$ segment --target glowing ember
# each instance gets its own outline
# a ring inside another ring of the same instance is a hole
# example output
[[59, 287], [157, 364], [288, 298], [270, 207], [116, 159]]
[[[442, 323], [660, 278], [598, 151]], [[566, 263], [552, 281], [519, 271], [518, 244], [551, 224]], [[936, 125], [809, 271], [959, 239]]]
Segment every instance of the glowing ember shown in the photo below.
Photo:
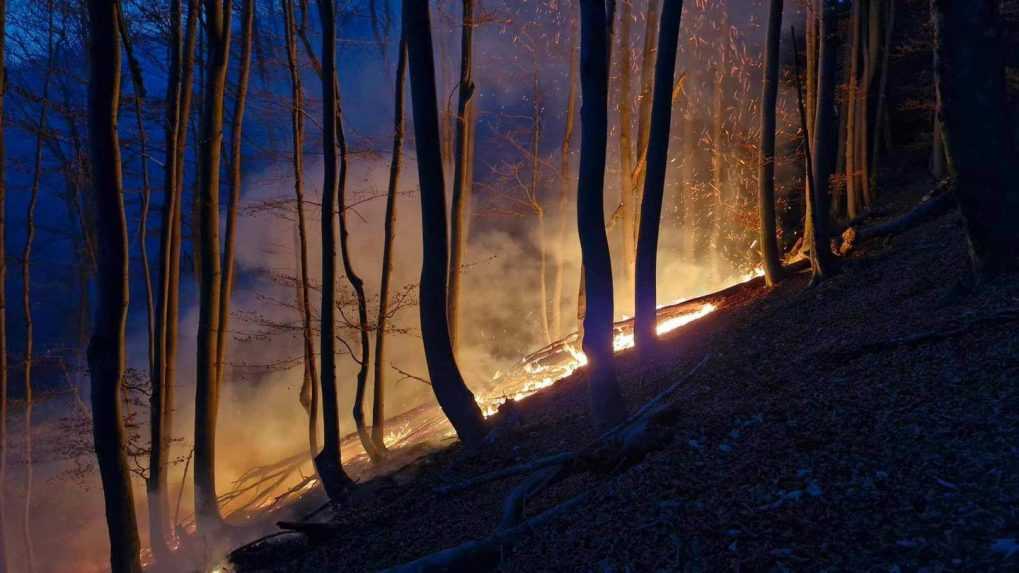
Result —
[[[570, 344], [565, 344], [563, 349], [568, 355], [564, 361], [551, 365], [536, 361], [528, 362], [523, 365], [523, 372], [526, 378], [522, 384], [511, 391], [478, 400], [484, 415], [488, 417], [495, 414], [501, 405], [510, 400], [518, 401], [554, 384], [558, 381], [568, 377], [577, 369], [588, 364], [588, 359], [584, 353]], [[717, 309], [715, 305], [708, 303], [693, 311], [682, 315], [659, 319], [655, 332], [660, 336], [706, 316]], [[624, 326], [625, 330], [618, 328], [613, 340], [614, 353], [634, 347], [634, 336], [632, 330], [632, 322]], [[503, 377], [501, 371], [493, 380], [499, 380]]]

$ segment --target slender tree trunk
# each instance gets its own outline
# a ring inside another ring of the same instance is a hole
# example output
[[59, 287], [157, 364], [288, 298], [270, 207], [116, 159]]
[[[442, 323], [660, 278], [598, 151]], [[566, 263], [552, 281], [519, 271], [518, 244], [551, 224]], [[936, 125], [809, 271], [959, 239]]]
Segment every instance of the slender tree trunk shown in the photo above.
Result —
[[876, 130], [876, 118], [873, 114], [875, 85], [879, 64], [879, 55], [881, 43], [880, 30], [883, 6], [882, 0], [874, 0], [868, 4], [865, 21], [861, 23], [866, 33], [866, 43], [864, 47], [862, 90], [860, 104], [860, 116], [861, 120], [859, 133], [857, 159], [861, 169], [860, 184], [864, 203], [867, 208], [871, 207], [874, 197], [873, 183], [874, 179], [871, 163], [871, 145], [872, 135]]
[[633, 184], [634, 166], [634, 148], [632, 132], [632, 103], [631, 76], [632, 56], [630, 42], [630, 32], [632, 16], [632, 1], [624, 1], [620, 12], [619, 41], [616, 59], [619, 81], [618, 100], [617, 104], [619, 125], [618, 151], [620, 168], [619, 177], [619, 187], [622, 225], [620, 225], [623, 253], [623, 290], [627, 293], [633, 292], [636, 249], [636, 232], [635, 223], [637, 209]]
[[[659, 0], [648, 0], [641, 66], [641, 87], [638, 110], [638, 126], [636, 168], [636, 172], [633, 177], [633, 186], [636, 205], [641, 205], [642, 200], [641, 196], [645, 185], [646, 165], [650, 132], [653, 80], [655, 72], [656, 49], [658, 40], [659, 25]], [[639, 209], [635, 226], [639, 229]]]
[[306, 407], [309, 417], [309, 446], [314, 456], [318, 451], [317, 437], [318, 399], [319, 376], [316, 362], [310, 289], [307, 226], [304, 206], [303, 163], [304, 128], [304, 98], [296, 42], [296, 22], [293, 0], [283, 0], [288, 68], [291, 85], [291, 113], [294, 190], [297, 215], [298, 261], [299, 308], [301, 312], [304, 365], [308, 383], [308, 400]]
[[559, 186], [558, 227], [556, 244], [558, 257], [553, 288], [553, 320], [552, 329], [556, 337], [560, 338], [566, 335], [563, 318], [563, 300], [566, 269], [566, 256], [568, 233], [568, 220], [567, 213], [571, 183], [570, 166], [570, 155], [575, 125], [578, 89], [579, 55], [579, 35], [578, 18], [572, 18], [568, 80], [567, 105], [561, 149], [559, 171]]
[[25, 324], [25, 344], [23, 368], [24, 398], [25, 405], [24, 416], [25, 447], [24, 451], [25, 469], [22, 525], [25, 554], [23, 566], [30, 573], [34, 570], [34, 545], [31, 526], [31, 505], [33, 494], [33, 477], [34, 470], [32, 420], [34, 402], [32, 373], [34, 357], [34, 325], [31, 304], [31, 260], [35, 234], [35, 216], [42, 179], [44, 139], [48, 131], [49, 89], [53, 69], [54, 37], [52, 2], [49, 2], [48, 14], [49, 22], [47, 38], [47, 65], [44, 75], [34, 149], [33, 172], [30, 195], [26, 216], [26, 235], [21, 257], [22, 291], [22, 301]]
[[384, 227], [384, 239], [381, 272], [374, 362], [372, 426], [372, 439], [379, 452], [385, 452], [385, 347], [394, 252], [396, 236], [398, 189], [400, 175], [404, 134], [404, 95], [407, 71], [407, 52], [405, 39], [401, 30], [401, 35], [394, 89], [394, 127]]
[[889, 65], [894, 28], [895, 10], [895, 0], [885, 0], [883, 4], [885, 11], [883, 26], [884, 36], [881, 51], [881, 61], [876, 99], [876, 109], [872, 136], [870, 165], [871, 173], [871, 188], [876, 187], [877, 173], [880, 157], [882, 126], [887, 127], [886, 103]]
[[251, 68], [253, 45], [254, 14], [255, 10], [254, 0], [243, 0], [241, 20], [241, 50], [236, 94], [231, 123], [231, 145], [229, 166], [230, 172], [230, 193], [227, 206], [222, 273], [216, 359], [218, 378], [217, 385], [222, 386], [225, 377], [231, 301], [233, 289], [236, 252], [236, 222], [242, 182], [242, 167], [243, 127]]
[[820, 17], [819, 36], [819, 60], [817, 106], [814, 124], [812, 155], [813, 186], [809, 195], [813, 234], [811, 248], [812, 272], [812, 283], [816, 283], [827, 277], [832, 263], [828, 240], [829, 188], [835, 162], [836, 141], [833, 141], [836, 73], [837, 34], [835, 28], [834, 0], [816, 0]]
[[805, 46], [806, 62], [805, 66], [806, 96], [805, 106], [808, 111], [807, 118], [807, 128], [810, 134], [814, 132], [813, 125], [814, 117], [813, 110], [816, 110], [817, 100], [817, 78], [819, 37], [818, 37], [819, 15], [816, 8], [816, 0], [809, 0], [806, 7], [805, 38]]
[[634, 334], [637, 347], [645, 349], [654, 344], [656, 339], [657, 307], [656, 288], [658, 243], [666, 174], [668, 163], [668, 152], [672, 119], [672, 96], [682, 11], [682, 0], [667, 0], [662, 11], [657, 60], [655, 72], [654, 95], [647, 160], [647, 175], [641, 208], [636, 264], [637, 278], [635, 293], [635, 317]]
[[98, 231], [98, 305], [88, 355], [90, 374], [94, 443], [103, 487], [111, 555], [111, 568], [114, 573], [141, 573], [140, 546], [125, 446], [125, 438], [121, 412], [121, 383], [125, 370], [125, 333], [129, 295], [128, 242], [122, 190], [121, 163], [117, 130], [120, 83], [120, 49], [115, 3], [98, 0], [89, 0], [89, 135]]
[[485, 421], [472, 393], [464, 382], [456, 362], [449, 334], [447, 315], [447, 275], [448, 251], [443, 169], [439, 149], [439, 129], [429, 9], [428, 3], [414, 0], [403, 0], [404, 32], [407, 44], [421, 198], [423, 263], [420, 284], [419, 302], [426, 360], [433, 390], [441, 407], [462, 441], [470, 447], [479, 446], [487, 432]]
[[223, 525], [217, 501], [215, 474], [216, 425], [220, 389], [219, 384], [218, 342], [219, 338], [222, 286], [219, 218], [220, 168], [223, 140], [224, 104], [231, 34], [231, 0], [205, 0], [205, 22], [207, 57], [203, 112], [201, 148], [199, 156], [199, 218], [201, 258], [200, 286], [195, 419], [195, 500], [198, 529], [206, 535]]
[[853, 2], [850, 24], [851, 37], [850, 42], [849, 73], [847, 109], [847, 123], [845, 139], [847, 216], [852, 219], [859, 215], [863, 207], [863, 195], [859, 182], [862, 175], [857, 160], [859, 134], [861, 121], [860, 114], [860, 93], [862, 38], [862, 2]]
[[[6, 573], [9, 569], [7, 538], [6, 488], [7, 482], [7, 426], [8, 396], [8, 372], [6, 306], [7, 269], [6, 260], [6, 157], [4, 111], [4, 99], [7, 91], [6, 72], [6, 42], [5, 34], [0, 34], [0, 573]], [[0, 29], [6, 30], [6, 0], [0, 0]]]
[[546, 236], [544, 208], [541, 204], [540, 193], [541, 170], [540, 147], [542, 124], [542, 111], [543, 105], [537, 66], [532, 73], [533, 83], [532, 98], [532, 117], [531, 138], [529, 151], [530, 157], [530, 169], [529, 196], [537, 221], [539, 264], [539, 292], [541, 316], [541, 324], [546, 344], [552, 344], [552, 334], [548, 306], [548, 282], [547, 278], [548, 256], [548, 248]]
[[585, 305], [583, 347], [589, 361], [588, 376], [592, 399], [592, 413], [596, 425], [603, 428], [611, 427], [626, 418], [626, 409], [615, 372], [613, 352], [613, 329], [614, 311], [612, 269], [605, 224], [603, 200], [608, 123], [607, 119], [609, 52], [605, 0], [581, 0], [581, 85], [583, 106], [581, 112], [581, 152], [578, 191], [578, 227], [584, 270]]
[[767, 39], [765, 59], [765, 75], [762, 91], [761, 126], [758, 168], [760, 233], [761, 251], [767, 286], [773, 286], [780, 280], [782, 271], [776, 233], [775, 192], [774, 186], [775, 162], [776, 112], [779, 78], [779, 67], [783, 10], [783, 0], [771, 0], [767, 33]]
[[459, 349], [460, 337], [462, 271], [469, 227], [474, 155], [475, 103], [474, 95], [476, 88], [473, 79], [473, 31], [476, 25], [475, 16], [476, 0], [462, 0], [462, 13], [461, 55], [457, 113], [455, 120], [456, 131], [454, 179], [451, 206], [451, 224], [448, 313], [450, 326], [450, 335], [455, 353]]
[[712, 143], [711, 156], [712, 189], [715, 202], [713, 209], [712, 247], [714, 251], [711, 261], [714, 274], [719, 278], [721, 271], [722, 247], [726, 222], [725, 214], [728, 210], [727, 197], [725, 191], [726, 179], [723, 141], [725, 118], [724, 114], [726, 79], [728, 72], [729, 25], [728, 8], [722, 1], [718, 6], [721, 22], [719, 27], [722, 35], [719, 41], [719, 47], [717, 66], [714, 73], [714, 85], [711, 116], [712, 126], [711, 139]]
[[1002, 36], [1002, 21], [997, 0], [974, 0], [967, 2], [932, 0], [931, 10], [935, 32], [935, 81], [940, 122], [949, 171], [955, 180], [955, 192], [967, 234], [972, 268], [978, 280], [990, 279], [1001, 273], [1019, 269], [1019, 181], [1014, 168], [1017, 158], [1016, 145], [1008, 118]]
[[367, 301], [363, 282], [356, 270], [349, 249], [349, 229], [347, 211], [347, 190], [348, 152], [342, 120], [342, 107], [338, 79], [334, 74], [336, 105], [336, 121], [337, 147], [339, 155], [338, 210], [340, 254], [345, 275], [354, 292], [357, 303], [358, 319], [357, 327], [360, 341], [360, 355], [356, 360], [358, 364], [353, 412], [353, 417], [360, 441], [371, 461], [379, 461], [381, 455], [375, 448], [365, 422], [364, 405], [368, 377], [371, 364]]
[[158, 563], [171, 559], [167, 541], [175, 534], [169, 522], [168, 471], [173, 413], [178, 322], [181, 237], [181, 211], [183, 183], [183, 159], [192, 90], [191, 84], [199, 7], [198, 0], [190, 0], [186, 29], [182, 37], [182, 2], [175, 0], [170, 5], [171, 29], [165, 129], [166, 155], [164, 166], [164, 198], [161, 217], [158, 296], [155, 333], [155, 358], [151, 374], [149, 478], [147, 484], [150, 543]]
[[324, 177], [323, 181], [321, 227], [322, 255], [322, 285], [320, 341], [322, 361], [321, 383], [322, 387], [324, 441], [322, 450], [315, 458], [315, 466], [329, 497], [334, 503], [339, 501], [351, 481], [343, 469], [340, 454], [340, 435], [335, 343], [336, 331], [336, 258], [337, 232], [336, 215], [340, 178], [337, 152], [339, 101], [336, 61], [335, 9], [332, 0], [318, 0], [322, 34], [322, 75]]
[[135, 55], [128, 26], [124, 15], [122, 6], [118, 3], [118, 22], [124, 47], [129, 63], [129, 68], [134, 92], [133, 103], [136, 127], [139, 140], [139, 155], [142, 178], [142, 195], [141, 212], [139, 216], [138, 239], [145, 293], [146, 313], [148, 364], [151, 370], [155, 357], [155, 317], [153, 283], [151, 277], [147, 238], [151, 196], [151, 188], [148, 165], [148, 154], [147, 135], [144, 123], [143, 104], [146, 92], [144, 86], [141, 66]]

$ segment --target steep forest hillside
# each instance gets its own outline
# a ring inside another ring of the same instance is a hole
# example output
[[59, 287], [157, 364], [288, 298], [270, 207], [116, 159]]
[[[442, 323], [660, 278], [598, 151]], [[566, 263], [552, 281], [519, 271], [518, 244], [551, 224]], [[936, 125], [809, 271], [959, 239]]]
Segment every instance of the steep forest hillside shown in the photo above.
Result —
[[[628, 403], [644, 404], [677, 382], [661, 443], [636, 464], [596, 469], [567, 478], [528, 500], [524, 510], [528, 520], [566, 506], [566, 510], [449, 570], [552, 571], [880, 570], [1014, 570], [1019, 537], [1014, 508], [1019, 476], [1014, 444], [1019, 428], [1017, 409], [1019, 283], [1003, 281], [961, 298], [956, 289], [967, 259], [958, 214], [953, 211], [900, 234], [862, 243], [845, 262], [840, 273], [816, 288], [806, 289], [810, 271], [802, 271], [772, 290], [759, 279], [715, 299], [720, 310], [669, 335], [651, 358], [630, 351], [619, 355], [620, 374]], [[507, 498], [530, 478], [517, 475], [451, 492], [446, 491], [484, 475], [584, 448], [600, 438], [587, 421], [587, 382], [582, 373], [517, 403], [521, 424], [482, 452], [456, 448], [426, 458], [365, 487], [374, 492], [304, 524], [303, 533], [284, 533], [233, 552], [237, 571], [325, 571], [337, 562], [350, 570], [382, 570], [473, 541], [497, 537]], [[914, 170], [882, 178], [884, 218], [867, 222], [876, 226], [911, 209], [930, 187]]]
[[222, 573], [356, 571], [1019, 571], [1018, 359], [1019, 279], [1019, 0], [0, 0], [0, 573]]

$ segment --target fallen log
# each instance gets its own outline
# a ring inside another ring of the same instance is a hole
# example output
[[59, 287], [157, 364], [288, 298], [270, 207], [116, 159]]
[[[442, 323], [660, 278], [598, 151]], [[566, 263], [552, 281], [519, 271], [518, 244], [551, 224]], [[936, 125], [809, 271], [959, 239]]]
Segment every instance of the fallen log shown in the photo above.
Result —
[[839, 248], [840, 255], [847, 255], [860, 243], [874, 238], [894, 236], [922, 223], [950, 212], [956, 205], [954, 194], [949, 190], [938, 191], [905, 214], [897, 218], [876, 225], [860, 227], [856, 226], [849, 226], [842, 234], [842, 242]]

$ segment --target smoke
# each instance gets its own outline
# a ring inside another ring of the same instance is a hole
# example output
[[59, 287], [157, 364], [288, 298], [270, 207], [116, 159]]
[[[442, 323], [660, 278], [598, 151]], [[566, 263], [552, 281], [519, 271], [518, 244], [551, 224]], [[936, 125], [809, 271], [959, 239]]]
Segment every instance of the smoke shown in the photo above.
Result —
[[[579, 154], [579, 115], [569, 158], [568, 202], [560, 213], [558, 168], [566, 102], [572, 5], [562, 13], [540, 3], [486, 6], [488, 21], [478, 28], [475, 70], [479, 111], [475, 193], [463, 279], [460, 366], [467, 383], [478, 397], [499, 393], [495, 374], [512, 368], [525, 355], [548, 343], [543, 319], [541, 254], [545, 254], [546, 309], [560, 308], [563, 330], [549, 336], [554, 340], [575, 330], [581, 254], [575, 226], [576, 166]], [[308, 451], [307, 416], [298, 399], [304, 375], [301, 331], [294, 279], [298, 274], [293, 178], [289, 161], [288, 114], [272, 92], [281, 92], [282, 73], [268, 79], [265, 93], [253, 89], [249, 127], [256, 150], [272, 157], [270, 161], [247, 161], [237, 233], [237, 282], [232, 296], [227, 369], [220, 403], [217, 456], [217, 486], [223, 494], [249, 471]], [[712, 188], [710, 156], [712, 68], [708, 47], [722, 34], [712, 27], [713, 13], [696, 3], [686, 3], [679, 68], [688, 75], [683, 97], [677, 100], [658, 259], [659, 304], [695, 296], [727, 283], [758, 263], [753, 241], [756, 230], [750, 203], [756, 176], [746, 159], [753, 150], [761, 32], [754, 23], [760, 7], [734, 7], [746, 45], [732, 47], [733, 65], [745, 66], [727, 86], [724, 130], [728, 174], [722, 190]], [[388, 182], [392, 75], [367, 48], [345, 47], [341, 79], [352, 150], [347, 181], [351, 255], [368, 293], [370, 328], [374, 325], [378, 301], [386, 189]], [[420, 208], [412, 140], [403, 154], [391, 296], [399, 309], [391, 319], [387, 347], [387, 413], [393, 416], [436, 402], [429, 387], [416, 378], [427, 378], [415, 291], [422, 264]], [[45, 552], [46, 571], [103, 571], [107, 545], [100, 487], [94, 470], [66, 488], [68, 459], [91, 459], [89, 452], [38, 462], [33, 530], [63, 544], [61, 550]], [[192, 480], [183, 474], [192, 436], [197, 310], [191, 277], [186, 275], [180, 329], [178, 378], [169, 489], [172, 512], [181, 494], [181, 518], [190, 515]], [[320, 240], [322, 167], [316, 124], [309, 120], [304, 173], [309, 270], [314, 314], [318, 316], [321, 252]], [[439, 107], [455, 99], [459, 13], [453, 11], [434, 19], [439, 67]], [[529, 138], [534, 97], [540, 100], [542, 123], [536, 196], [543, 208], [543, 225], [533, 211], [519, 207], [529, 181]], [[75, 402], [63, 395], [39, 416], [40, 449], [62, 450], [68, 428], [54, 424]], [[614, 265], [616, 318], [632, 314], [632, 288], [621, 265], [621, 236], [618, 224], [608, 229]], [[353, 433], [352, 409], [357, 362], [346, 353], [338, 359], [342, 434]], [[134, 294], [128, 352], [131, 367], [145, 371], [147, 352], [141, 298]], [[605, 192], [606, 215], [617, 210], [619, 189], [617, 125], [606, 142], [609, 153]], [[355, 320], [353, 297], [342, 271], [338, 275], [345, 317]], [[712, 235], [720, 204], [718, 193], [727, 194], [726, 235]], [[144, 485], [135, 479], [139, 524], [146, 529]], [[632, 27], [635, 66], [645, 26], [641, 18]], [[318, 118], [313, 78], [306, 78], [311, 118]], [[344, 327], [337, 333], [357, 352], [356, 328]], [[280, 488], [288, 487], [313, 470], [307, 461]], [[17, 499], [22, 488], [16, 477], [7, 484], [7, 500]], [[564, 284], [558, 301], [551, 289], [560, 265]], [[559, 245], [559, 221], [566, 221], [565, 243]], [[75, 380], [87, 398], [87, 376]], [[241, 499], [226, 507], [228, 513], [244, 503]], [[643, 3], [637, 2], [633, 13], [643, 14]], [[633, 97], [637, 95], [639, 73], [635, 73]], [[609, 116], [617, 123], [614, 98]], [[147, 435], [143, 422], [134, 431]]]

